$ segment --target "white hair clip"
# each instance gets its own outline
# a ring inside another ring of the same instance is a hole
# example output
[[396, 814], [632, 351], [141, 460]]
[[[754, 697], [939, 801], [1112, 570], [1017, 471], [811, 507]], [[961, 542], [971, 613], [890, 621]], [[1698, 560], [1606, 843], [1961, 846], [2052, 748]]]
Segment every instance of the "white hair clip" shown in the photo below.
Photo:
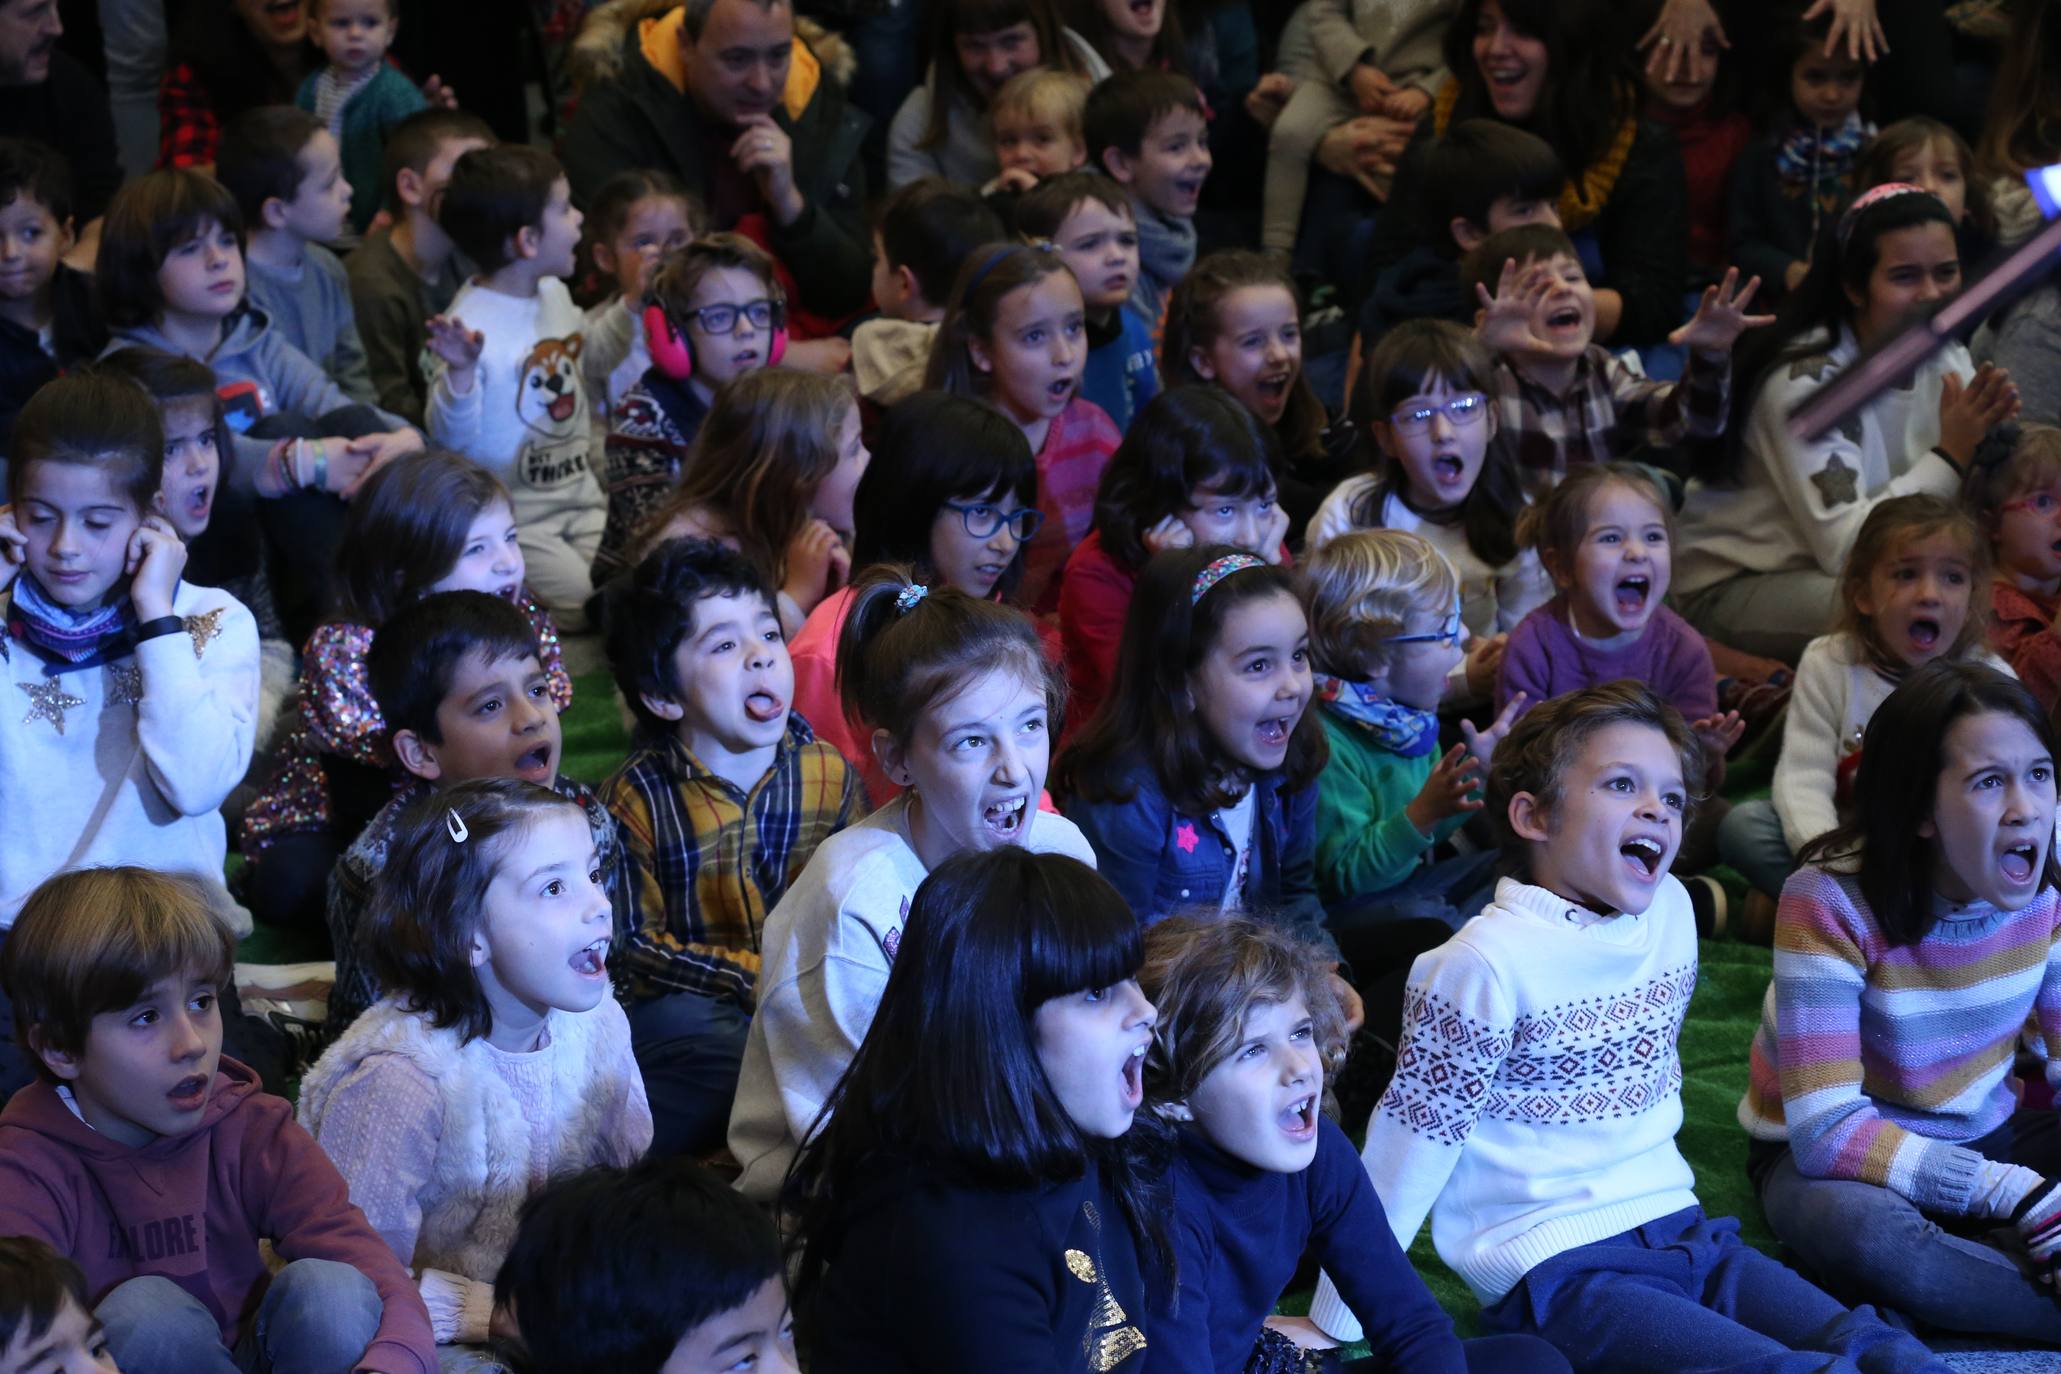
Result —
[[469, 831], [465, 823], [455, 808], [447, 808], [447, 829], [453, 841], [461, 844], [469, 840]]

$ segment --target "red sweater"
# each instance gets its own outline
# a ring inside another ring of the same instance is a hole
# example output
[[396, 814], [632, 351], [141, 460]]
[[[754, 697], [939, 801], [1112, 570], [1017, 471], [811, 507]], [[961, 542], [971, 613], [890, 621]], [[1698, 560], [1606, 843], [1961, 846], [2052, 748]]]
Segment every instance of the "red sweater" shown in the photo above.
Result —
[[1036, 615], [1050, 614], [1058, 604], [1060, 574], [1072, 550], [1089, 533], [1100, 476], [1122, 439], [1105, 410], [1076, 395], [1049, 427], [1044, 443], [1035, 456], [1037, 475], [1037, 506], [1044, 514], [1045, 522], [1024, 553], [1025, 575], [1016, 598]]
[[2045, 709], [2051, 713], [2061, 698], [2061, 639], [2053, 628], [2058, 608], [2055, 601], [2042, 601], [2001, 578], [1992, 581], [1992, 618], [1989, 637], [1996, 653], [2003, 658]]
[[1126, 616], [1138, 574], [1122, 566], [1104, 550], [1099, 531], [1093, 531], [1076, 547], [1066, 563], [1059, 593], [1059, 616], [1068, 689], [1065, 735], [1072, 737], [1094, 715], [1112, 684]]
[[16, 1092], [0, 1115], [0, 1235], [28, 1235], [43, 1240], [83, 1269], [91, 1305], [128, 1279], [151, 1274], [168, 1278], [214, 1314], [225, 1346], [233, 1346], [269, 1277], [258, 1243], [268, 1238], [282, 1259], [322, 1258], [348, 1264], [371, 1279], [385, 1304], [379, 1331], [356, 1368], [384, 1374], [436, 1374], [438, 1363], [427, 1311], [405, 1268], [349, 1199], [344, 1179], [308, 1133], [294, 1121], [290, 1103], [261, 1092], [253, 1070], [224, 1057], [200, 1126], [188, 1135], [160, 1138], [137, 1150], [112, 1141], [79, 1119], [46, 1081]]
[[1728, 262], [1727, 223], [1728, 190], [1733, 166], [1751, 137], [1751, 124], [1745, 115], [1736, 113], [1713, 118], [1707, 102], [1694, 111], [1679, 112], [1654, 104], [1647, 109], [1647, 117], [1672, 129], [1680, 148], [1688, 191], [1688, 260], [1691, 266], [1721, 276]]

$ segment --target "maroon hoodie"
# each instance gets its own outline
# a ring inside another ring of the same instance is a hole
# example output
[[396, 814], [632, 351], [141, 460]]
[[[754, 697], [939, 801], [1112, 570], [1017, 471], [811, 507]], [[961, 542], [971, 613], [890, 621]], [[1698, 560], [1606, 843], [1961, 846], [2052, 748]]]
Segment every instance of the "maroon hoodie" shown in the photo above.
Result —
[[256, 1073], [237, 1061], [222, 1058], [200, 1128], [182, 1136], [161, 1137], [139, 1150], [108, 1139], [76, 1116], [47, 1081], [18, 1091], [0, 1112], [0, 1235], [36, 1236], [81, 1266], [93, 1303], [127, 1279], [145, 1275], [165, 1276], [198, 1300], [216, 1317], [225, 1344], [233, 1347], [242, 1324], [254, 1314], [269, 1276], [257, 1244], [267, 1238], [284, 1261], [317, 1258], [349, 1264], [371, 1279], [385, 1304], [379, 1331], [356, 1367], [380, 1374], [436, 1374], [438, 1363], [426, 1308], [406, 1270], [349, 1199], [346, 1183], [282, 1098], [261, 1093]]

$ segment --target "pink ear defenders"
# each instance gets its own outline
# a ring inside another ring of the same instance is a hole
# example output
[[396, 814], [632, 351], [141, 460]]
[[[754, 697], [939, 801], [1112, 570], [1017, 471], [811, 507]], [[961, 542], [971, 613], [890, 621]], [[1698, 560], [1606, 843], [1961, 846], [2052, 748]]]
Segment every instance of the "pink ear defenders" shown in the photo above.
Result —
[[[645, 307], [642, 318], [646, 342], [653, 364], [665, 375], [679, 381], [687, 381], [695, 368], [693, 347], [685, 330], [677, 328], [663, 305], [654, 302]], [[782, 361], [788, 342], [783, 301], [775, 299], [772, 303], [771, 337], [767, 352], [767, 365], [774, 366]]]

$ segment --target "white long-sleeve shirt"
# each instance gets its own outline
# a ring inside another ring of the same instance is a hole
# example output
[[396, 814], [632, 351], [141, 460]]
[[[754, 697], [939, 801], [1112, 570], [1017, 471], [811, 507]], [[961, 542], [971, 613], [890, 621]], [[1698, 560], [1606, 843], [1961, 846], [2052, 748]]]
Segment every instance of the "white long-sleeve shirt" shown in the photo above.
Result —
[[[1693, 1174], [1674, 1143], [1682, 1118], [1677, 1037], [1697, 980], [1696, 931], [1688, 897], [1678, 880], [1667, 877], [1647, 912], [1601, 918], [1543, 888], [1503, 879], [1493, 902], [1443, 945], [1418, 957], [1408, 978], [1398, 1068], [1370, 1121], [1362, 1156], [1398, 1241], [1407, 1248], [1428, 1214], [1437, 1251], [1486, 1305], [1504, 1297], [1534, 1266], [1555, 1255], [1697, 1204]], [[1345, 1342], [1360, 1339], [1359, 1326], [1326, 1277], [1309, 1314], [1325, 1331]]]
[[1808, 444], [1797, 444], [1786, 432], [1791, 410], [1853, 363], [1859, 349], [1851, 333], [1845, 330], [1824, 351], [1778, 365], [1763, 379], [1742, 437], [1744, 468], [1738, 487], [1689, 483], [1672, 579], [1677, 594], [1692, 595], [1741, 572], [1770, 573], [1815, 569], [1836, 578], [1866, 516], [1878, 501], [1915, 492], [1954, 496], [1961, 483], [1955, 467], [1932, 449], [1940, 440], [1938, 409], [1944, 373], [1970, 378], [1975, 370], [1966, 349], [1954, 343], [1919, 366], [1908, 388], [1888, 389], [1848, 421]]
[[254, 617], [242, 604], [220, 589], [181, 584], [172, 603], [186, 628], [139, 643], [130, 657], [49, 675], [50, 664], [23, 641], [0, 633], [0, 930], [11, 926], [28, 894], [56, 872], [81, 867], [128, 864], [191, 875], [205, 882], [224, 921], [239, 938], [251, 931], [250, 917], [227, 893], [222, 876], [228, 843], [221, 805], [249, 768], [254, 745], [259, 692], [259, 641]]

